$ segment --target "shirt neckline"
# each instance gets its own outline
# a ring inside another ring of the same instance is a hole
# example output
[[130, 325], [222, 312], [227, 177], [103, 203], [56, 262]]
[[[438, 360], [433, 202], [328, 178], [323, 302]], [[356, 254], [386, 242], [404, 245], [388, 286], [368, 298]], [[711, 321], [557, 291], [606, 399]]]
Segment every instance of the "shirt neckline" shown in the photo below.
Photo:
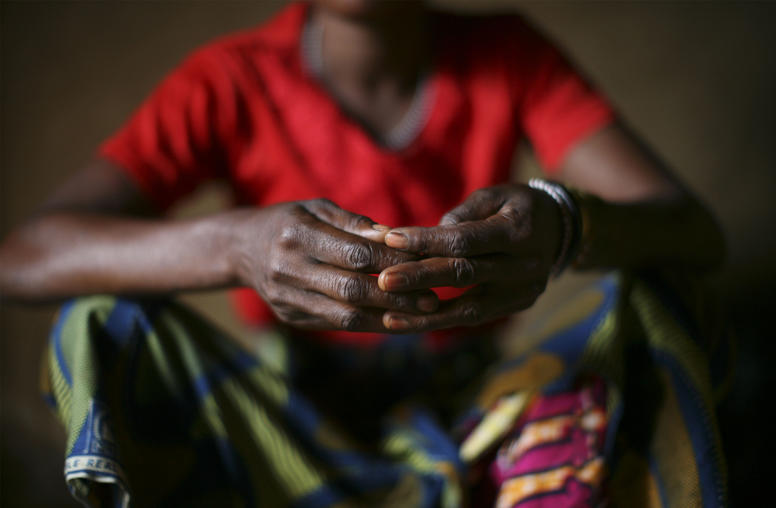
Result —
[[403, 152], [416, 142], [429, 122], [436, 96], [435, 73], [435, 59], [433, 59], [429, 70], [421, 75], [409, 107], [400, 120], [387, 134], [382, 135], [369, 128], [354, 115], [348, 109], [329, 89], [323, 78], [323, 64], [320, 49], [321, 30], [311, 23], [311, 9], [308, 5], [302, 17], [302, 28], [298, 39], [299, 45], [298, 54], [303, 68], [315, 84], [335, 106], [338, 112], [352, 124], [375, 145], [383, 150], [394, 153]]

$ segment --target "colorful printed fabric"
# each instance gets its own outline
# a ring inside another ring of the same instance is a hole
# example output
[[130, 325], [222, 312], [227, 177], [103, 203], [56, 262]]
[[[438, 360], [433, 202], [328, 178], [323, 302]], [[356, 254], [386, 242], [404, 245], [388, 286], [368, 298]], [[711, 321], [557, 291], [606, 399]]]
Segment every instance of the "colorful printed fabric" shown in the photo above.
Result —
[[554, 315], [532, 329], [543, 340], [532, 351], [499, 363], [492, 337], [470, 337], [441, 352], [427, 349], [421, 336], [392, 336], [373, 350], [313, 343], [289, 334], [266, 337], [262, 355], [250, 354], [188, 309], [166, 301], [132, 301], [109, 297], [89, 297], [68, 303], [60, 313], [48, 348], [47, 395], [68, 432], [64, 476], [74, 496], [92, 506], [431, 506], [566, 507], [611, 505], [635, 507], [724, 506], [726, 501], [724, 469], [713, 411], [712, 385], [702, 343], [685, 311], [655, 282], [614, 274], [569, 299]]

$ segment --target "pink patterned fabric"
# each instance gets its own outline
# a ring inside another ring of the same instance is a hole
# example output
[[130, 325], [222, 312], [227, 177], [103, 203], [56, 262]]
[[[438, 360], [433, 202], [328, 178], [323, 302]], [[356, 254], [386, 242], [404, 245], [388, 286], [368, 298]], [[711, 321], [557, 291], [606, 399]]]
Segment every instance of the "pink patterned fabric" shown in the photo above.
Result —
[[596, 377], [573, 391], [552, 395], [538, 395], [518, 421], [510, 435], [499, 448], [490, 469], [490, 474], [495, 484], [499, 486], [496, 506], [500, 508], [521, 507], [570, 507], [593, 506], [598, 503], [604, 471], [603, 448], [607, 423], [606, 408], [606, 389], [603, 382]]

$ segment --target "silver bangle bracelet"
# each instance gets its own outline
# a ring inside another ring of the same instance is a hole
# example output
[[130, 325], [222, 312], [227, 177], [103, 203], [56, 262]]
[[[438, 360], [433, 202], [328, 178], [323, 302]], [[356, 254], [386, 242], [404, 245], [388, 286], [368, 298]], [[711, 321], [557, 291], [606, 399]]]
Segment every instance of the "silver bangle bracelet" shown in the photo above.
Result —
[[572, 259], [578, 246], [581, 232], [581, 214], [576, 203], [564, 186], [556, 182], [539, 178], [531, 178], [528, 183], [529, 187], [543, 192], [550, 196], [557, 204], [561, 214], [563, 229], [560, 248], [552, 269], [552, 274], [557, 277], [568, 265]]

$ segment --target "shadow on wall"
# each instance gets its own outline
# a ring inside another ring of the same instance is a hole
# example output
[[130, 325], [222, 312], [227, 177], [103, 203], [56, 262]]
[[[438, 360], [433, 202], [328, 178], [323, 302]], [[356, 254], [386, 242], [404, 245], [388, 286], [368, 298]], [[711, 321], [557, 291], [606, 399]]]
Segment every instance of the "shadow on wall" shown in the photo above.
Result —
[[[609, 94], [624, 116], [716, 211], [728, 235], [731, 248], [730, 264], [716, 282], [725, 292], [742, 341], [740, 374], [735, 394], [726, 407], [729, 451], [734, 494], [740, 504], [757, 498], [752, 479], [757, 449], [738, 436], [768, 435], [751, 411], [768, 403], [758, 386], [767, 381], [763, 362], [774, 350], [766, 341], [766, 308], [774, 299], [776, 235], [768, 234], [776, 223], [776, 207], [769, 195], [776, 186], [776, 106], [773, 92], [776, 88], [776, 37], [772, 28], [776, 15], [776, 5], [719, 3], [682, 4], [532, 2], [520, 4], [523, 11], [560, 42], [594, 81]], [[90, 158], [97, 143], [113, 132], [163, 75], [191, 49], [219, 34], [260, 22], [285, 3], [281, 2], [157, 2], [113, 3], [63, 1], [58, 3], [6, 2], [2, 3], [2, 121], [3, 143], [0, 179], [0, 233], [25, 216], [65, 175]], [[2, 394], [2, 443], [0, 501], [2, 505], [73, 506], [62, 483], [62, 432], [37, 396], [37, 371], [52, 308], [23, 309], [0, 307], [0, 370]], [[221, 294], [190, 298], [199, 309], [232, 331], [239, 331]], [[182, 213], [199, 213], [222, 204], [222, 194], [210, 192]], [[496, 6], [512, 9], [517, 3], [501, 0]], [[442, 2], [464, 7], [466, 1]]]

